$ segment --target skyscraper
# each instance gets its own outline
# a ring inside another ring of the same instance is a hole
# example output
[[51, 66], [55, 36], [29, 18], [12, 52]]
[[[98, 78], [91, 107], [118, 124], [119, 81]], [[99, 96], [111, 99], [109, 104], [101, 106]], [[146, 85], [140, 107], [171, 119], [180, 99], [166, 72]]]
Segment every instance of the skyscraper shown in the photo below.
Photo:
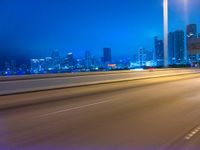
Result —
[[169, 64], [172, 65], [185, 64], [186, 62], [185, 50], [184, 41], [184, 31], [180, 30], [178, 30], [174, 32], [170, 32], [169, 35], [169, 41], [168, 39], [169, 45], [168, 43], [169, 47], [168, 51], [169, 55]]
[[187, 44], [187, 48], [189, 55], [192, 54], [194, 54], [195, 53], [193, 48], [192, 47], [193, 44], [191, 44], [194, 40], [198, 38], [197, 31], [197, 25], [195, 24], [189, 24], [188, 26], [187, 24], [186, 31], [186, 36]]
[[11, 71], [16, 71], [17, 69], [17, 65], [15, 60], [11, 60], [10, 67]]
[[159, 40], [158, 37], [155, 37], [154, 40], [154, 47], [155, 45], [154, 56], [155, 60], [154, 61], [156, 62], [157, 66], [163, 66], [164, 64], [164, 49], [163, 40]]
[[112, 62], [111, 49], [112, 48], [104, 48], [103, 51], [103, 59], [104, 63], [111, 63]]
[[51, 58], [52, 56], [53, 69], [58, 70], [59, 70], [61, 66], [60, 67], [60, 63], [61, 63], [59, 50], [55, 49], [57, 50], [53, 50], [52, 53]]
[[51, 55], [52, 59], [59, 59], [60, 57], [59, 50], [56, 49], [52, 51], [52, 57]]
[[174, 32], [174, 48], [175, 60], [176, 64], [185, 64], [185, 53], [184, 38], [184, 31], [180, 30], [178, 30]]
[[187, 33], [187, 39], [193, 39], [197, 38], [197, 25], [195, 24], [189, 24], [187, 27], [186, 31]]
[[169, 65], [173, 65], [177, 62], [175, 62], [175, 56], [176, 58], [175, 54], [175, 50], [174, 47], [175, 49], [174, 44], [174, 32], [170, 32], [168, 36], [168, 61]]
[[87, 69], [91, 69], [92, 65], [92, 57], [90, 51], [85, 51], [85, 68]]
[[140, 52], [138, 54], [138, 58], [140, 59], [138, 59], [140, 67], [141, 66], [145, 66], [146, 62], [146, 52], [144, 48], [140, 48], [138, 52]]
[[200, 39], [198, 34], [197, 36], [197, 25], [195, 24], [191, 24], [187, 26], [187, 48], [190, 62], [199, 62], [200, 58]]
[[73, 55], [73, 53], [68, 53], [67, 56], [67, 60], [66, 58], [68, 68], [70, 69], [74, 69], [75, 65], [74, 67], [75, 63]]

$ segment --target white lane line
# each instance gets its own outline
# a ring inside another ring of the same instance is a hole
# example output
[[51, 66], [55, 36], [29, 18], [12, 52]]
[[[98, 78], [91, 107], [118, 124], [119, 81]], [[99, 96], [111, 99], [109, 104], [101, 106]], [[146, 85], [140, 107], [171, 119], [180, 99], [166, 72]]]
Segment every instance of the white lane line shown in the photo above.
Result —
[[200, 126], [197, 127], [188, 134], [185, 136], [185, 140], [189, 140], [193, 138], [193, 137], [199, 133], [200, 133]]
[[97, 105], [106, 103], [114, 101], [117, 101], [112, 99], [114, 97], [108, 97], [110, 98], [103, 99], [99, 99], [97, 100], [101, 102], [99, 102], [93, 103], [80, 106], [69, 108], [62, 110], [52, 112], [42, 115], [38, 116], [41, 117], [45, 117], [58, 114], [60, 113], [67, 112], [80, 109], [89, 107]]

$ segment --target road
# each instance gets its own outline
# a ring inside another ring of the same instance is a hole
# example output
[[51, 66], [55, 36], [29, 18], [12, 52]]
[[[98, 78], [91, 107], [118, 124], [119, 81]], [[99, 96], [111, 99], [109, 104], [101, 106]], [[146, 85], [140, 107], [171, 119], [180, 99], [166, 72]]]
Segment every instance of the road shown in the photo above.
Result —
[[200, 146], [200, 74], [185, 75], [170, 77], [165, 77], [150, 79], [146, 79], [134, 81], [128, 81], [113, 83], [70, 88], [20, 94], [3, 96], [0, 97], [1, 106], [9, 101], [13, 102], [16, 101], [21, 102], [24, 100], [38, 102], [24, 105], [12, 106], [5, 108], [1, 107], [0, 112], [0, 149], [5, 150], [9, 149], [14, 150], [38, 150], [43, 149], [54, 150], [199, 150]]
[[200, 73], [200, 69], [160, 69], [162, 70], [148, 71], [123, 71], [107, 72], [87, 73], [71, 74], [57, 75], [53, 75], [35, 76], [37, 77], [32, 76], [12, 77], [13, 76], [7, 77], [0, 77], [0, 96], [8, 94], [19, 93], [34, 91], [38, 91], [45, 90], [63, 88], [75, 86], [89, 85], [103, 83], [114, 82], [124, 80], [131, 80], [140, 78], [144, 78], [161, 76], [165, 76], [177, 74]]

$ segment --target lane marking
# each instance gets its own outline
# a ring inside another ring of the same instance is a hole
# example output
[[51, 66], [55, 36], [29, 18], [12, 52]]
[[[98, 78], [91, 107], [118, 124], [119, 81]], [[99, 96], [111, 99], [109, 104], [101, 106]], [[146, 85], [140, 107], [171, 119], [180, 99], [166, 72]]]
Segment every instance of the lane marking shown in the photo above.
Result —
[[114, 101], [117, 101], [112, 99], [114, 97], [107, 97], [109, 98], [99, 99], [97, 100], [101, 102], [99, 102], [88, 104], [87, 104], [80, 106], [69, 108], [62, 110], [52, 112], [42, 115], [39, 116], [39, 119], [41, 117], [45, 117], [58, 114], [60, 113], [67, 112], [80, 109], [89, 107], [97, 105], [106, 103]]
[[199, 133], [200, 133], [200, 126], [197, 127], [188, 134], [185, 136], [185, 140], [189, 140], [193, 138], [193, 137]]

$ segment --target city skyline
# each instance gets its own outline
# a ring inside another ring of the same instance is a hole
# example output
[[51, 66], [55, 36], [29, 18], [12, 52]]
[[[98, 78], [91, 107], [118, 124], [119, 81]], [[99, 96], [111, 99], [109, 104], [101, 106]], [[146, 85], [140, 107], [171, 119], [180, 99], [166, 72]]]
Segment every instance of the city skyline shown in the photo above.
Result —
[[[147, 49], [144, 47], [140, 47], [129, 56], [123, 57], [119, 59], [114, 58], [113, 56], [115, 53], [112, 48], [106, 47], [101, 50], [101, 55], [97, 56], [89, 50], [85, 50], [83, 55], [78, 57], [77, 55], [72, 52], [68, 51], [63, 56], [58, 49], [54, 49], [49, 54], [44, 57], [34, 57], [30, 58], [28, 62], [24, 62], [20, 64], [14, 59], [7, 61], [0, 65], [0, 74], [4, 75], [27, 74], [48, 73], [71, 72], [99, 71], [129, 69], [140, 67], [148, 68], [149, 67], [164, 67], [164, 50], [163, 39], [155, 35], [154, 40], [154, 49], [152, 50]], [[169, 46], [168, 51], [169, 55], [168, 59], [169, 63], [168, 65], [172, 67], [181, 66], [196, 66], [199, 59], [200, 34], [198, 34], [198, 28], [196, 24], [188, 24], [185, 31], [176, 29], [175, 31], [169, 33], [169, 38], [168, 42]], [[153, 44], [153, 38], [152, 41]]]
[[[36, 57], [43, 57], [49, 54], [54, 49], [59, 49], [63, 54], [69, 51], [73, 52], [79, 57], [83, 55], [85, 50], [90, 50], [93, 54], [98, 56], [102, 54], [101, 49], [105, 47], [111, 47], [115, 53], [113, 57], [117, 57], [131, 55], [138, 50], [139, 47], [145, 47], [146, 49], [153, 50], [154, 46], [151, 39], [158, 35], [162, 40], [162, 0], [150, 1], [147, 2], [143, 0], [139, 2], [135, 2], [130, 0], [116, 2], [111, 0], [95, 2], [88, 0], [83, 3], [79, 0], [73, 1], [69, 0], [67, 1], [52, 1], [47, 3], [45, 0], [39, 1], [31, 1], [27, 2], [23, 0], [17, 1], [14, 0], [10, 1], [1, 1], [1, 11], [3, 15], [0, 26], [1, 32], [1, 53], [2, 58], [12, 58], [16, 56], [21, 59]], [[186, 23], [200, 22], [199, 17], [197, 12], [199, 4], [198, 0], [193, 0], [188, 4], [188, 8], [184, 7], [184, 3], [178, 2], [179, 0], [176, 2], [173, 1], [169, 2], [170, 7], [169, 20], [170, 31], [177, 29], [185, 30]], [[189, 12], [185, 15], [186, 10]], [[194, 9], [190, 9], [191, 6]]]

